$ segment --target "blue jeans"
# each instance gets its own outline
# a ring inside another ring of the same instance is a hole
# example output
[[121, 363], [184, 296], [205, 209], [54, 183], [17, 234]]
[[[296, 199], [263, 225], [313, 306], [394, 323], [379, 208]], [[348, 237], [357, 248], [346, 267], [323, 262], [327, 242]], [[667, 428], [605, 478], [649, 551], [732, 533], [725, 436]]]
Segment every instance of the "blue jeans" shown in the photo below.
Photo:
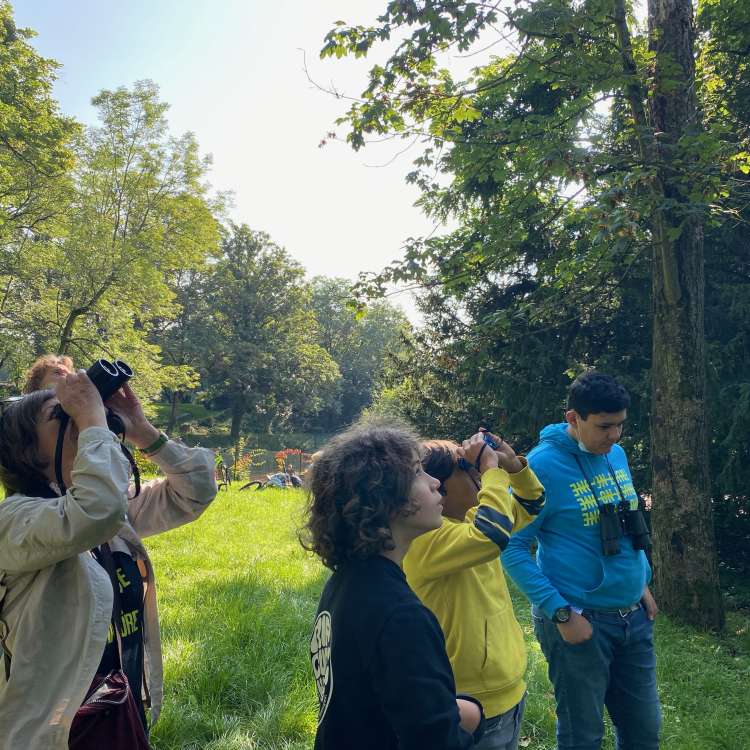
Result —
[[525, 706], [525, 695], [518, 704], [504, 713], [487, 719], [485, 732], [480, 742], [474, 746], [474, 750], [517, 750], [521, 724]]
[[657, 691], [655, 670], [656, 662], [653, 644], [653, 622], [649, 620], [644, 609], [640, 608], [622, 617], [619, 613], [583, 612], [593, 626], [592, 638], [580, 644], [570, 645], [563, 640], [555, 623], [543, 616], [534, 607], [532, 614], [536, 636], [548, 663], [548, 675], [554, 687], [557, 709], [557, 736], [558, 750], [599, 750], [604, 732], [603, 713], [605, 705], [615, 726], [617, 750], [658, 750], [661, 715]]

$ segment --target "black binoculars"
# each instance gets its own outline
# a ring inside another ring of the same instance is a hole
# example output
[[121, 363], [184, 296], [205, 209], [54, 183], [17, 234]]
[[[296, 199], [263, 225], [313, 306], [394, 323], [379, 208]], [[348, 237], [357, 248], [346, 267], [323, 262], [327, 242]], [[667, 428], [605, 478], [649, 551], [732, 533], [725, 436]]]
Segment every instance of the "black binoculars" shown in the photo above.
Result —
[[603, 555], [608, 556], [620, 554], [620, 539], [625, 535], [630, 537], [634, 550], [647, 550], [651, 545], [650, 533], [643, 513], [640, 508], [631, 511], [629, 502], [623, 500], [619, 505], [609, 504], [599, 506], [600, 533]]
[[113, 395], [123, 384], [133, 377], [133, 371], [127, 364], [120, 360], [116, 360], [113, 362], [103, 359], [99, 359], [90, 366], [86, 372], [89, 378], [97, 389], [100, 394], [103, 402]]
[[[120, 360], [110, 361], [103, 359], [99, 359], [90, 366], [86, 373], [96, 388], [105, 403], [123, 384], [133, 377], [133, 371], [128, 365]], [[58, 486], [61, 492], [65, 493], [65, 486], [62, 474], [62, 457], [64, 437], [69, 418], [58, 402], [55, 408], [54, 416], [60, 420], [55, 456], [55, 473]], [[126, 429], [125, 424], [121, 417], [110, 408], [106, 408], [106, 418], [108, 430], [124, 439]], [[123, 443], [121, 449], [127, 458], [133, 471], [135, 486], [135, 497], [140, 493], [140, 477], [137, 466], [131, 454]]]
[[[87, 375], [99, 392], [103, 402], [110, 398], [119, 388], [133, 376], [133, 371], [127, 364], [118, 359], [113, 362], [103, 359], [99, 359], [88, 368]], [[125, 432], [125, 426], [120, 416], [110, 408], [106, 409], [107, 426], [114, 434], [122, 436]]]
[[[113, 362], [103, 359], [99, 359], [90, 366], [86, 372], [99, 393], [104, 403], [126, 382], [133, 377], [133, 371], [127, 364], [119, 360]], [[111, 409], [107, 407], [106, 412], [107, 425], [111, 432], [117, 435], [125, 435], [125, 425], [119, 415]], [[54, 416], [67, 422], [67, 416], [59, 404], [55, 408]]]

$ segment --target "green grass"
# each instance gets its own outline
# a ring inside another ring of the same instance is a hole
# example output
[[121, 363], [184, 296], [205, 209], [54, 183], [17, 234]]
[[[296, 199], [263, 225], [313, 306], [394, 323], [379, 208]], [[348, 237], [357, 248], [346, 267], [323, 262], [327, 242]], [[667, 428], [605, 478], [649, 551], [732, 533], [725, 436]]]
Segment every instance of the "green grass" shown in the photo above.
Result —
[[[165, 663], [165, 697], [163, 713], [153, 732], [154, 750], [300, 750], [311, 747], [315, 728], [315, 698], [307, 652], [310, 627], [327, 571], [299, 547], [295, 533], [301, 519], [302, 493], [269, 489], [259, 493], [223, 492], [198, 522], [147, 541], [157, 572]], [[670, 623], [662, 616], [657, 624], [658, 679], [664, 714], [663, 748], [678, 750], [741, 750], [750, 746], [750, 619], [736, 612], [729, 615], [727, 634], [719, 638]], [[516, 611], [526, 635], [529, 652], [529, 696], [522, 743], [532, 750], [554, 750], [554, 705], [544, 660], [533, 636], [528, 605], [520, 594], [514, 592]], [[603, 747], [614, 748], [610, 731]]]

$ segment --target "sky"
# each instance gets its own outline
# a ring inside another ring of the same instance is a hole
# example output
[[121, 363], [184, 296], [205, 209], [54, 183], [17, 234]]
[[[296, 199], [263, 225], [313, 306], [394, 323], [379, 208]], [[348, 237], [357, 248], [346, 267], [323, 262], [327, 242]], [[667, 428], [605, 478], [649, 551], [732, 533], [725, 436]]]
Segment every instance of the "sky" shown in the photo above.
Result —
[[[102, 89], [130, 86], [137, 80], [150, 78], [160, 86], [162, 99], [170, 104], [168, 117], [173, 134], [194, 131], [202, 151], [214, 157], [210, 181], [217, 190], [234, 192], [232, 218], [267, 233], [305, 267], [309, 275], [343, 276], [354, 280], [361, 271], [378, 271], [401, 255], [404, 239], [429, 233], [434, 227], [413, 205], [418, 192], [403, 182], [414, 155], [406, 153], [385, 166], [404, 144], [374, 146], [355, 154], [344, 142], [318, 146], [329, 130], [339, 130], [333, 123], [347, 105], [311, 85], [304, 72], [303, 50], [313, 79], [344, 93], [356, 95], [365, 87], [368, 61], [318, 59], [325, 35], [336, 20], [370, 24], [384, 8], [383, 0], [73, 0], [15, 0], [16, 25], [33, 29], [39, 34], [32, 42], [41, 54], [62, 64], [54, 92], [64, 112], [87, 124], [96, 124], [96, 114], [89, 100]], [[402, 293], [390, 298], [414, 320], [418, 319], [410, 294]]]

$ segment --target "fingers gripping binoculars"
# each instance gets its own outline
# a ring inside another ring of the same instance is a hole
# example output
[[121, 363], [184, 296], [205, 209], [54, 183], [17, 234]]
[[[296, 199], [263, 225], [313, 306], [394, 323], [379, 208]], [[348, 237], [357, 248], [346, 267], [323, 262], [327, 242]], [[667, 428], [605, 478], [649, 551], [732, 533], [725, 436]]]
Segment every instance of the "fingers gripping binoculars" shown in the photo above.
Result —
[[[133, 377], [133, 370], [122, 360], [109, 361], [105, 359], [98, 359], [85, 372], [99, 393], [104, 403], [129, 380]], [[60, 420], [55, 457], [55, 470], [57, 482], [62, 494], [66, 490], [62, 475], [62, 456], [65, 431], [69, 420], [69, 416], [58, 404], [55, 416]], [[106, 415], [107, 425], [110, 431], [124, 439], [126, 430], [124, 421], [117, 413], [110, 408], [106, 408]], [[123, 443], [120, 447], [130, 463], [135, 483], [136, 497], [140, 491], [140, 475], [133, 456]]]
[[[133, 377], [133, 371], [127, 364], [120, 360], [110, 361], [103, 359], [99, 359], [88, 368], [87, 375], [99, 392], [103, 402], [107, 401], [121, 386]], [[108, 428], [115, 434], [124, 436], [125, 426], [121, 418], [112, 410], [107, 407], [106, 411]]]
[[99, 392], [103, 401], [105, 401], [110, 397], [126, 382], [133, 377], [133, 371], [127, 364], [120, 360], [116, 360], [113, 362], [103, 359], [99, 359], [90, 366], [87, 371], [87, 375]]

